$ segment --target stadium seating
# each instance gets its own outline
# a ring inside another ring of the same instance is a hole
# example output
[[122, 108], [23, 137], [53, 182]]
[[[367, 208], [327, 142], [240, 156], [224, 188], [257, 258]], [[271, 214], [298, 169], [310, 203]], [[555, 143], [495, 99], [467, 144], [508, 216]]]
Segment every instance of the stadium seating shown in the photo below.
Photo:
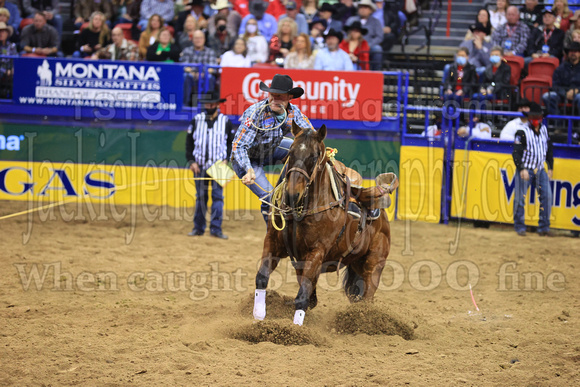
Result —
[[521, 97], [526, 98], [530, 101], [542, 104], [542, 95], [550, 90], [552, 86], [552, 78], [545, 76], [528, 76], [521, 81]]
[[517, 86], [519, 83], [522, 71], [524, 67], [524, 58], [519, 56], [509, 55], [511, 56], [505, 56], [504, 58], [510, 67], [511, 69], [511, 74], [510, 85]]
[[551, 78], [555, 70], [560, 64], [558, 58], [552, 57], [545, 58], [537, 58], [530, 62], [528, 66], [528, 75], [539, 76], [543, 75]]

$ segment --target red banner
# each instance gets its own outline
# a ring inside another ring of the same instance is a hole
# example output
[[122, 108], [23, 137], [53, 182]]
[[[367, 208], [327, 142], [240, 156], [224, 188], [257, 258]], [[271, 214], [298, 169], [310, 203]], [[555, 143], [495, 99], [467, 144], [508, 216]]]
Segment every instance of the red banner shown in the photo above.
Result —
[[224, 68], [221, 75], [221, 96], [228, 99], [221, 107], [222, 112], [229, 115], [241, 115], [252, 104], [264, 99], [268, 94], [261, 91], [259, 85], [261, 80], [269, 86], [273, 77], [277, 73], [289, 75], [293, 79], [295, 87], [302, 87], [305, 92], [301, 98], [292, 100], [309, 119], [317, 119], [363, 121], [378, 121], [382, 120], [383, 82], [383, 75], [379, 72], [349, 72], [305, 70], [289, 70], [278, 68]]

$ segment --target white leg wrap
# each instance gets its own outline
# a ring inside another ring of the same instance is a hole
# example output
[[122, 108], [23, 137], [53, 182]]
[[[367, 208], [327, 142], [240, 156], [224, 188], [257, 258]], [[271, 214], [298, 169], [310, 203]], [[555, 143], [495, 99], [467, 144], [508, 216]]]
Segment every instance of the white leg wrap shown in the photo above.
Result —
[[305, 315], [305, 311], [303, 310], [296, 310], [295, 313], [293, 322], [297, 325], [302, 326], [304, 321]]
[[266, 289], [262, 290], [256, 289], [255, 292], [254, 304], [253, 315], [256, 320], [264, 320], [266, 313]]

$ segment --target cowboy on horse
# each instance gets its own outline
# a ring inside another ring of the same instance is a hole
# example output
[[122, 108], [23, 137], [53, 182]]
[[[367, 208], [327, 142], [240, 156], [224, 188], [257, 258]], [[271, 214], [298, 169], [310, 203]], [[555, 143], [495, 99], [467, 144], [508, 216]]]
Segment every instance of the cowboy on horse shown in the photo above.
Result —
[[276, 74], [273, 78], [270, 87], [261, 81], [259, 89], [269, 93], [268, 98], [258, 102], [249, 107], [241, 117], [239, 126], [233, 142], [232, 153], [232, 166], [237, 175], [263, 203], [261, 209], [266, 223], [269, 210], [268, 197], [273, 188], [266, 178], [263, 166], [281, 164], [286, 157], [293, 140], [286, 136], [290, 134], [293, 122], [302, 128], [313, 128], [307, 117], [290, 101], [303, 95], [304, 91], [301, 87], [293, 87], [293, 81], [289, 75]]

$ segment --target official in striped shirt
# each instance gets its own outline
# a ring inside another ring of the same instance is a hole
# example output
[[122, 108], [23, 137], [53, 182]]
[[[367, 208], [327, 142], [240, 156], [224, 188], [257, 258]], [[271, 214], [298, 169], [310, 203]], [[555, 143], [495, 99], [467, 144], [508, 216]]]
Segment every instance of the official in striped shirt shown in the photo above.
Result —
[[[252, 105], [243, 114], [233, 143], [232, 156], [232, 165], [235, 172], [257, 197], [266, 199], [273, 188], [266, 178], [263, 168], [266, 165], [273, 165], [281, 163], [287, 155], [293, 139], [285, 137], [291, 132], [292, 120], [301, 128], [313, 128], [307, 117], [294, 105], [289, 101], [303, 95], [304, 91], [301, 87], [293, 87], [293, 82], [290, 76], [277, 74], [273, 78], [270, 88], [261, 81], [260, 90], [270, 93], [268, 98]], [[270, 210], [268, 204], [263, 203], [261, 208], [264, 219], [267, 224], [267, 214]], [[271, 104], [264, 108], [267, 103]]]
[[[539, 195], [540, 205], [539, 222], [537, 230], [540, 236], [551, 236], [550, 229], [550, 220], [552, 200], [552, 193], [550, 185], [553, 167], [553, 155], [552, 144], [549, 138], [546, 126], [542, 123], [543, 115], [542, 108], [536, 103], [531, 103], [528, 117], [529, 123], [516, 132], [513, 149], [513, 157], [517, 170], [515, 177], [514, 222], [515, 231], [521, 236], [526, 236], [526, 227], [524, 221], [525, 209], [525, 197], [530, 184], [534, 185]], [[543, 163], [547, 163], [547, 172]]]
[[[196, 178], [208, 178], [207, 169], [217, 162], [226, 163], [231, 153], [231, 146], [234, 135], [233, 127], [229, 118], [218, 110], [219, 104], [227, 100], [219, 97], [219, 93], [214, 93], [198, 100], [204, 105], [204, 111], [195, 115], [189, 126], [186, 141], [186, 157]], [[194, 218], [194, 227], [188, 236], [200, 236], [204, 234], [206, 227], [206, 214], [210, 180], [195, 180], [196, 192], [196, 198]], [[221, 185], [214, 179], [211, 183], [212, 200], [210, 226], [210, 235], [222, 239], [229, 239], [222, 231], [223, 203], [223, 191]]]

